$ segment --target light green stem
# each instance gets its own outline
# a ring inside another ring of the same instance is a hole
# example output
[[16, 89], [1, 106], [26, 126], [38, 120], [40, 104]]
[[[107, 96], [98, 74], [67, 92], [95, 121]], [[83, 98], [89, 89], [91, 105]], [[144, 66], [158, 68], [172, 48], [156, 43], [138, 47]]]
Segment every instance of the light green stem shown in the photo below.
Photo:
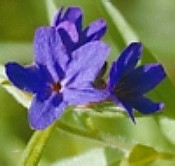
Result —
[[38, 163], [40, 159], [44, 149], [46, 145], [48, 140], [53, 132], [54, 129], [56, 125], [54, 124], [52, 125], [46, 129], [41, 131], [35, 131], [28, 144], [23, 155], [21, 163], [21, 166], [36, 166]]

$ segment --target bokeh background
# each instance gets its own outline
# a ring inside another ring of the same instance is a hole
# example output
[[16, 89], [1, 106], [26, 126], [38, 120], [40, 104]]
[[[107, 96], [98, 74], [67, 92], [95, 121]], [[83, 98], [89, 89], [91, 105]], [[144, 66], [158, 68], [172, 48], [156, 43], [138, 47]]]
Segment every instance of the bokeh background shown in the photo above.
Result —
[[[113, 117], [98, 116], [86, 114], [81, 115], [77, 114], [70, 114], [66, 112], [64, 116], [66, 120], [71, 120], [67, 123], [75, 125], [75, 128], [69, 129], [70, 125], [65, 127], [62, 123], [53, 134], [47, 145], [40, 163], [40, 165], [56, 165], [60, 166], [77, 165], [89, 166], [94, 164], [99, 165], [108, 165], [112, 166], [119, 165], [127, 165], [126, 157], [124, 151], [130, 150], [135, 144], [141, 144], [150, 148], [141, 147], [139, 152], [132, 152], [140, 154], [143, 148], [143, 155], [152, 154], [153, 150], [175, 155], [175, 141], [174, 137], [175, 129], [175, 123], [174, 118], [168, 119], [162, 115], [155, 115], [152, 117], [142, 117], [137, 119], [137, 126], [134, 126], [127, 117], [123, 117], [119, 118]], [[93, 1], [83, 0], [24, 0], [0, 0], [0, 65], [10, 61], [17, 61], [23, 64], [27, 64], [32, 63], [33, 53], [32, 43], [35, 30], [40, 26], [45, 26], [50, 24], [52, 14], [52, 8], [62, 6], [79, 6], [83, 8], [84, 12], [84, 26], [92, 21], [100, 17], [104, 17], [109, 25], [109, 29], [104, 40], [109, 43], [113, 48], [110, 59], [111, 60], [115, 58], [125, 46], [121, 40], [121, 35], [114, 31], [114, 24], [111, 20], [110, 17], [97, 0]], [[172, 83], [175, 83], [175, 1], [173, 0], [117, 0], [111, 0], [112, 4], [116, 6], [130, 26], [136, 33], [140, 40], [154, 55], [155, 59], [163, 64]], [[0, 87], [0, 165], [8, 166], [12, 166], [17, 164], [29, 139], [33, 132], [29, 127], [27, 121], [27, 109], [17, 103], [15, 99]], [[151, 165], [175, 165], [174, 157], [164, 158], [158, 157], [152, 162], [145, 163]], [[90, 137], [76, 131], [77, 125], [81, 128], [88, 130]], [[175, 102], [175, 98], [166, 98], [171, 101], [171, 105]], [[174, 89], [167, 89], [167, 93], [171, 91], [175, 94]], [[175, 103], [173, 109], [170, 110], [175, 112]], [[131, 155], [130, 162], [134, 160]], [[81, 158], [76, 158], [79, 154]], [[136, 166], [139, 165], [139, 163], [135, 163]], [[145, 165], [142, 162], [140, 165]], [[166, 96], [167, 94], [161, 94]]]

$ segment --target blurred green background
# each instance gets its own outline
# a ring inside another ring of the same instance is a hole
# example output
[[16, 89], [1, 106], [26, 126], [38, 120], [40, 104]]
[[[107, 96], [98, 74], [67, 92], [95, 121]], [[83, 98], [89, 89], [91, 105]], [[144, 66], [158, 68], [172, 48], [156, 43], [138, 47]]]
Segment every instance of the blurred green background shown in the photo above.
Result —
[[[68, 166], [74, 161], [75, 165], [94, 165], [89, 161], [97, 160], [97, 165], [105, 165], [103, 153], [109, 165], [127, 165], [125, 159], [124, 152], [132, 147], [137, 143], [152, 147], [162, 152], [175, 154], [175, 141], [173, 133], [175, 130], [175, 122], [164, 117], [158, 120], [157, 115], [153, 118], [147, 117], [138, 118], [137, 126], [134, 126], [127, 117], [118, 118], [114, 117], [92, 116], [85, 114], [80, 115], [75, 113], [69, 114], [69, 111], [63, 115], [62, 121], [59, 125], [64, 127], [58, 128], [50, 139], [43, 156], [40, 165], [62, 165]], [[56, 6], [81, 6], [85, 12], [84, 21], [84, 25], [100, 17], [104, 17], [109, 25], [108, 33], [105, 38], [106, 42], [110, 43], [113, 49], [111, 59], [114, 59], [124, 47], [120, 42], [120, 34], [114, 33], [113, 26], [114, 26], [98, 0], [91, 1], [85, 0], [53, 0], [48, 1], [40, 0], [0, 0], [0, 63], [3, 64], [9, 61], [17, 61], [24, 64], [28, 64], [32, 62], [33, 54], [33, 50], [32, 45], [34, 33], [37, 27], [50, 24], [49, 15], [52, 15], [51, 11], [53, 3]], [[165, 66], [167, 73], [172, 81], [175, 82], [175, 33], [174, 29], [175, 25], [175, 1], [173, 0], [119, 0], [111, 0], [112, 4], [117, 7], [131, 27], [138, 35], [140, 40], [155, 56], [155, 58]], [[32, 132], [27, 123], [27, 110], [19, 104], [2, 88], [0, 89], [0, 165], [9, 166], [17, 164], [30, 137]], [[89, 131], [93, 138], [86, 137], [86, 134], [73, 131], [66, 131], [72, 124], [81, 128]], [[171, 159], [170, 154], [169, 159], [159, 158], [151, 165], [174, 165], [175, 161]], [[91, 151], [90, 156], [87, 154], [80, 156], [80, 162], [72, 160], [64, 162], [63, 161], [78, 154], [82, 154], [93, 148], [97, 149]], [[152, 153], [152, 149], [143, 147], [144, 156], [147, 150]], [[65, 128], [65, 122], [64, 118], [70, 120]], [[132, 163], [132, 154], [129, 161]], [[175, 100], [175, 98], [169, 98], [168, 100]], [[97, 154], [97, 158], [92, 157]]]

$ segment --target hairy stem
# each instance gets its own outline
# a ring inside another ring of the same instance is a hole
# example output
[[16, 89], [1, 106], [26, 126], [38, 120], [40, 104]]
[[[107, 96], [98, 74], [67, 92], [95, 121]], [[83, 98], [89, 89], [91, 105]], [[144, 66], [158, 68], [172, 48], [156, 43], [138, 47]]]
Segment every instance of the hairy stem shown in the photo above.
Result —
[[40, 131], [35, 131], [33, 135], [28, 143], [28, 144], [24, 152], [21, 163], [22, 166], [36, 166], [38, 163], [40, 159], [44, 149], [48, 141], [48, 140], [53, 132], [54, 129], [56, 125], [55, 126], [55, 122], [54, 124], [47, 128], [47, 129]]

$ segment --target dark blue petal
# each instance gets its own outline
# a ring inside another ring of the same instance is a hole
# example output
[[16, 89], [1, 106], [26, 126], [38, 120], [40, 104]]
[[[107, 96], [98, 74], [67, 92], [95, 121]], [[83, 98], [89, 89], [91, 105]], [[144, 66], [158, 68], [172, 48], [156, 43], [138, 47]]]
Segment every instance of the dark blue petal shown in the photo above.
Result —
[[135, 70], [129, 74], [124, 78], [123, 77], [122, 83], [123, 81], [123, 87], [120, 87], [124, 93], [125, 91], [127, 95], [128, 93], [128, 97], [131, 96], [143, 95], [145, 93], [157, 86], [166, 76], [165, 72], [163, 68], [160, 64], [146, 64], [148, 65], [141, 66], [139, 67]]
[[82, 105], [87, 104], [91, 102], [97, 102], [105, 100], [109, 95], [109, 93], [105, 90], [98, 90], [91, 87], [87, 88], [86, 86], [86, 89], [70, 89], [66, 88], [63, 93], [63, 97], [64, 99], [68, 104], [69, 105]]
[[66, 68], [69, 57], [66, 52], [66, 50], [64, 46], [61, 41], [60, 35], [59, 34], [56, 30], [55, 28], [47, 27], [42, 27], [38, 29], [37, 30], [35, 34], [34, 46], [35, 48], [35, 60], [36, 64], [41, 64], [45, 66], [46, 66], [53, 78], [54, 79], [57, 81], [64, 75], [64, 71]]
[[122, 77], [133, 70], [134, 70], [135, 67], [141, 55], [142, 51], [142, 44], [140, 43], [131, 43], [122, 53], [119, 57], [115, 62], [113, 62], [110, 72], [109, 77], [108, 88], [109, 90], [114, 88], [115, 84], [116, 86], [118, 82], [121, 78]]
[[63, 13], [64, 8], [62, 7], [60, 7], [55, 15], [52, 25], [54, 27], [56, 27], [60, 22], [62, 18], [61, 17]]
[[107, 29], [106, 23], [103, 19], [99, 19], [99, 20], [92, 22], [85, 30], [85, 35], [87, 39], [86, 38], [87, 43], [89, 41], [96, 40], [100, 40], [100, 39], [104, 34], [106, 31], [106, 27]]
[[[63, 43], [66, 48], [67, 53], [70, 55], [71, 55], [71, 53], [75, 47], [75, 43], [72, 41], [71, 36], [69, 36], [68, 32], [66, 30], [62, 29], [58, 29], [59, 32]], [[70, 57], [71, 59], [71, 56]]]
[[149, 99], [144, 97], [139, 97], [132, 99], [128, 99], [127, 101], [128, 105], [129, 105], [134, 108], [140, 112], [145, 113], [143, 114], [148, 114], [153, 113], [159, 111], [163, 109], [164, 105], [163, 103], [157, 103], [153, 102]]
[[132, 106], [129, 105], [128, 102], [124, 101], [126, 100], [118, 99], [114, 93], [111, 93], [111, 97], [112, 101], [116, 103], [116, 105], [117, 105], [125, 109], [131, 119], [134, 123], [136, 123], [135, 120], [133, 113], [133, 109]]
[[99, 72], [104, 64], [106, 59], [108, 55], [110, 50], [108, 46], [104, 43], [100, 41], [95, 41], [87, 44], [74, 51], [72, 54], [72, 60], [68, 67], [66, 72], [67, 78], [68, 81], [70, 85], [68, 86], [79, 88], [77, 87], [82, 86], [83, 83], [90, 82], [94, 81]]
[[125, 74], [126, 73], [129, 71], [134, 69], [143, 51], [143, 48], [141, 43], [137, 42], [135, 42], [131, 43], [128, 47], [127, 46], [120, 56], [116, 61], [116, 67], [119, 68], [123, 68]]
[[44, 101], [40, 100], [37, 96], [33, 99], [30, 110], [29, 111], [29, 122], [32, 128], [39, 130], [45, 129], [47, 127], [53, 123], [56, 119], [60, 117], [64, 110], [65, 110], [66, 104], [67, 103], [63, 102], [62, 95], [60, 94], [53, 93], [48, 99]]
[[49, 80], [49, 77], [45, 71], [43, 74], [43, 70], [41, 70], [38, 68], [34, 66], [24, 67], [16, 63], [15, 63], [11, 62], [13, 63], [8, 63], [5, 65], [6, 69], [6, 73], [9, 79], [14, 85], [23, 90], [34, 93], [38, 93], [43, 91], [44, 94], [46, 90], [47, 92], [47, 87], [46, 83], [52, 80]]
[[117, 68], [116, 66], [116, 62], [113, 62], [113, 65], [112, 63], [111, 68], [109, 73], [108, 88], [109, 91], [113, 91], [115, 88], [119, 80], [121, 79], [122, 75], [122, 68]]
[[60, 7], [54, 17], [52, 24], [53, 27], [55, 27], [60, 23], [61, 19], [61, 17], [63, 13], [64, 8], [62, 7]]

